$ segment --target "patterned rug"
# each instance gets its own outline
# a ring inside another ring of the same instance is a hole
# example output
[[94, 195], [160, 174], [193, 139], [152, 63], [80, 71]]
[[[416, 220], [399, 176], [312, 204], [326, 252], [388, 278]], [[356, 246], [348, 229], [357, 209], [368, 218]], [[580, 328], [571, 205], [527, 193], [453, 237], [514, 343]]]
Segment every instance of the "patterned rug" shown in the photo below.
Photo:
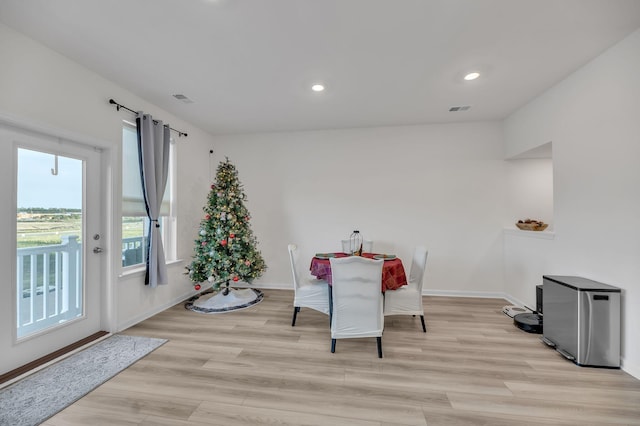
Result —
[[0, 426], [28, 426], [37, 425], [54, 415], [168, 341], [163, 339], [121, 335], [114, 335], [39, 371], [5, 388], [0, 391]]

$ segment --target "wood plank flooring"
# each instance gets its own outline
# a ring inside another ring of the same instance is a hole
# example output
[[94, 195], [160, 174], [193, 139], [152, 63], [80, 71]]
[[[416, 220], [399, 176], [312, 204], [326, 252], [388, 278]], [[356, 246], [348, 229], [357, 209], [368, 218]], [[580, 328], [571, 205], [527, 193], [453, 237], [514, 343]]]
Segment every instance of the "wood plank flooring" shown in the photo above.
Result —
[[166, 338], [170, 341], [43, 424], [51, 426], [86, 425], [178, 425], [364, 425], [368, 426], [409, 425], [640, 425], [640, 381], [620, 370], [577, 367], [540, 342], [539, 335], [522, 332], [500, 309], [509, 302], [499, 299], [424, 297], [427, 333], [422, 333], [419, 317], [386, 317], [383, 341], [384, 359], [377, 359], [375, 339], [338, 340], [335, 354], [330, 353], [329, 317], [303, 307], [293, 328], [291, 324], [293, 292], [282, 290], [266, 290], [263, 302], [250, 308], [225, 314], [207, 315], [186, 311], [181, 303], [121, 333]]

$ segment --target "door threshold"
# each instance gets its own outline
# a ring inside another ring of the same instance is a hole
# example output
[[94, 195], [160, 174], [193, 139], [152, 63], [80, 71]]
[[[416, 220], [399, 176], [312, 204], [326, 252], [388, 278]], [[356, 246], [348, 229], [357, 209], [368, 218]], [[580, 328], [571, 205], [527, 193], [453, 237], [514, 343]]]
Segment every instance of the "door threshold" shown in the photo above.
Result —
[[64, 358], [86, 347], [96, 343], [112, 334], [106, 331], [99, 331], [78, 341], [24, 365], [1, 375], [0, 376], [0, 388], [4, 387], [26, 376], [42, 369], [47, 366]]

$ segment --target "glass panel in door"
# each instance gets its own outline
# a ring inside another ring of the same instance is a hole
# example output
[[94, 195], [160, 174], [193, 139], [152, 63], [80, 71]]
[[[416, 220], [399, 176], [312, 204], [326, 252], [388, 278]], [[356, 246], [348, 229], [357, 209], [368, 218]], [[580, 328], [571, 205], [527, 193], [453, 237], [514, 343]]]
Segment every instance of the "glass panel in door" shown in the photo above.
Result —
[[22, 148], [18, 148], [17, 199], [17, 247], [16, 290], [17, 335], [18, 339], [49, 329], [61, 326], [84, 315], [83, 254], [82, 245], [86, 242], [83, 236], [83, 204], [84, 160]]

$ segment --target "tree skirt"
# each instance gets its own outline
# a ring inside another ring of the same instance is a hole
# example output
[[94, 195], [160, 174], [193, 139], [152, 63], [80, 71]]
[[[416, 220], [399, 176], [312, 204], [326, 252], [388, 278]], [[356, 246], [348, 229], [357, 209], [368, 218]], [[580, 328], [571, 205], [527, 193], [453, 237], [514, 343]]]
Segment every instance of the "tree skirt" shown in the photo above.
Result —
[[246, 308], [254, 305], [263, 300], [263, 294], [260, 290], [254, 289], [241, 289], [229, 288], [228, 294], [224, 296], [224, 289], [214, 292], [212, 291], [203, 293], [190, 299], [185, 304], [185, 308], [195, 312], [208, 314], [217, 313], [223, 313]]

